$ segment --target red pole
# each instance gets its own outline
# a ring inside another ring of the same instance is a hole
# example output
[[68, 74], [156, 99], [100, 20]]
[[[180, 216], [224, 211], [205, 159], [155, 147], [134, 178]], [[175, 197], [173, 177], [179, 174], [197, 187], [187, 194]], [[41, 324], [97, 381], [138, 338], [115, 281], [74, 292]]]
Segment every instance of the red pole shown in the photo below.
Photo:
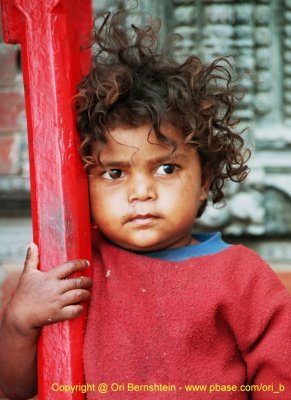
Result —
[[[87, 185], [87, 180], [78, 156], [74, 114], [72, 110], [72, 99], [82, 72], [87, 72], [90, 67], [90, 50], [79, 52], [85, 46], [92, 25], [91, 0], [2, 0], [2, 11], [4, 39], [7, 43], [20, 43], [25, 92], [28, 132], [30, 167], [32, 214], [34, 240], [40, 247], [40, 269], [45, 271], [70, 259], [85, 258], [90, 259], [90, 230]], [[84, 395], [79, 390], [73, 394], [53, 391], [53, 384], [78, 384], [83, 382], [82, 350], [83, 340], [84, 317], [68, 322], [59, 323], [43, 328], [40, 338], [38, 350], [39, 358], [39, 400], [83, 399]]]

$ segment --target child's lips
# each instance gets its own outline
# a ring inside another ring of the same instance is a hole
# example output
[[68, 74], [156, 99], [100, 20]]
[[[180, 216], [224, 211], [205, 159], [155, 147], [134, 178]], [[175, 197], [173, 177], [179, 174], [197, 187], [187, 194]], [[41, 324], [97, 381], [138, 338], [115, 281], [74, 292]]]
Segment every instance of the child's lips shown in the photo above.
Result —
[[152, 223], [161, 217], [148, 213], [146, 214], [137, 214], [129, 217], [127, 221], [129, 223], [140, 225], [147, 225]]

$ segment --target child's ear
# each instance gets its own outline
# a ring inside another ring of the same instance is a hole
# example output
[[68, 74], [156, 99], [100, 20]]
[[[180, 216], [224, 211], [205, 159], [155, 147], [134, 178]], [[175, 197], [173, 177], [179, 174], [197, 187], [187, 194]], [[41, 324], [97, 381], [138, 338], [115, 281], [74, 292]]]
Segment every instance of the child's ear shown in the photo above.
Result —
[[205, 165], [202, 172], [201, 181], [201, 191], [200, 200], [202, 201], [207, 199], [208, 197], [209, 190], [211, 183], [211, 171], [208, 165]]

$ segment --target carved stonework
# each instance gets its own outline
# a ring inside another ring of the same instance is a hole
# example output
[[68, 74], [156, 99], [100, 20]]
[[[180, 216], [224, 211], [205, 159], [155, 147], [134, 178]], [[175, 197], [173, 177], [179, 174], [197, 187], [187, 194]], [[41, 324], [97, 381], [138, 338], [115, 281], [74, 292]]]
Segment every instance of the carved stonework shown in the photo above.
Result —
[[242, 126], [249, 126], [250, 141], [253, 145], [253, 157], [250, 162], [251, 172], [246, 182], [241, 185], [230, 184], [227, 189], [227, 206], [218, 210], [209, 206], [199, 224], [207, 229], [215, 228], [221, 229], [227, 234], [238, 235], [290, 236], [291, 229], [291, 156], [291, 0], [231, 1], [196, 1], [186, 2], [173, 0], [175, 14], [186, 7], [195, 8], [195, 26], [191, 25], [188, 18], [175, 21], [177, 30], [192, 30], [193, 45], [187, 38], [185, 45], [181, 44], [174, 51], [180, 59], [193, 49], [207, 62], [216, 57], [228, 55], [232, 57], [240, 84], [243, 88], [245, 95], [238, 109], [238, 114], [242, 122]]
[[283, 45], [283, 60], [284, 64], [283, 73], [283, 80], [284, 102], [284, 116], [285, 122], [287, 126], [291, 126], [291, 1], [286, 0], [284, 3], [285, 4], [284, 17]]
[[[253, 160], [250, 164], [251, 168], [251, 172], [248, 178], [243, 184], [239, 185], [232, 183], [228, 185], [226, 197], [226, 205], [222, 208], [217, 208], [209, 206], [201, 219], [197, 224], [199, 228], [204, 227], [210, 230], [223, 228], [222, 229], [226, 235], [252, 235], [256, 236], [265, 235], [269, 237], [290, 235], [291, 229], [291, 169], [290, 156], [289, 152], [279, 152], [280, 156], [274, 157], [274, 152], [270, 151], [261, 151], [254, 156]], [[273, 160], [272, 164], [269, 160]]]

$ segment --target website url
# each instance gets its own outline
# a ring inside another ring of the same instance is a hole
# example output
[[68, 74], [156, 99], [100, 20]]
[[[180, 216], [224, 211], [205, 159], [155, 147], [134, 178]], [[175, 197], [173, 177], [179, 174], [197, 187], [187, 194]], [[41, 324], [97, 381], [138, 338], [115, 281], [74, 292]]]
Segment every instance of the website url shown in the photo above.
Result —
[[239, 385], [241, 386], [233, 385], [214, 384], [208, 385], [185, 385], [183, 389], [187, 392], [208, 392], [210, 393], [217, 392], [270, 392], [274, 394], [278, 394], [285, 391], [285, 386], [280, 383], [278, 385], [270, 384], [264, 384], [260, 384], [246, 385]]

